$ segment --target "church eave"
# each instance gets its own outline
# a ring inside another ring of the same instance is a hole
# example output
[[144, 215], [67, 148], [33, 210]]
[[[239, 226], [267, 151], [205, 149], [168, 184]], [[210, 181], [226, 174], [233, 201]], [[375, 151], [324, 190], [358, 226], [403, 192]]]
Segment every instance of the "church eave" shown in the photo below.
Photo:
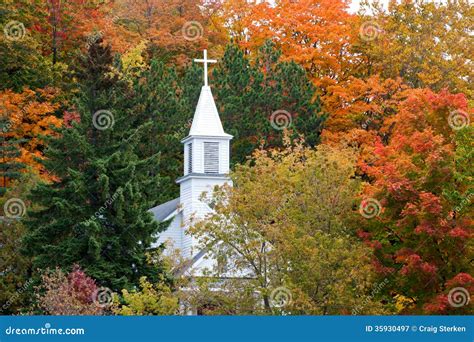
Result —
[[153, 214], [155, 218], [158, 222], [162, 222], [170, 218], [170, 216], [178, 210], [180, 201], [179, 197], [152, 208], [148, 211]]
[[188, 174], [183, 176], [177, 179], [176, 178], [176, 183], [179, 184], [184, 181], [190, 178], [198, 178], [205, 179], [214, 178], [225, 179], [229, 179], [229, 178], [228, 174], [224, 174], [200, 173], [190, 173]]

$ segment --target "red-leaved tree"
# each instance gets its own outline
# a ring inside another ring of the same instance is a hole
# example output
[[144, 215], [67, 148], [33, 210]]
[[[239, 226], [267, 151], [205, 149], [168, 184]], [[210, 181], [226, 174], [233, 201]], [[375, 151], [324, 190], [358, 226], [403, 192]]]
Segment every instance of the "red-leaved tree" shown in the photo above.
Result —
[[[391, 296], [402, 296], [410, 302], [401, 312], [428, 313], [452, 312], [460, 313], [470, 309], [469, 298], [473, 291], [473, 278], [469, 273], [472, 269], [472, 207], [470, 203], [472, 187], [472, 170], [467, 165], [472, 165], [472, 151], [470, 161], [465, 158], [467, 149], [472, 148], [472, 129], [469, 125], [467, 100], [463, 94], [454, 95], [444, 91], [436, 94], [428, 90], [414, 90], [410, 97], [401, 104], [399, 112], [385, 124], [394, 126], [393, 133], [387, 145], [380, 139], [375, 142], [373, 163], [364, 165], [364, 170], [371, 179], [371, 184], [366, 187], [360, 209], [362, 214], [359, 218], [364, 229], [359, 232], [361, 237], [373, 247], [376, 256], [375, 265], [382, 277], [388, 277], [389, 285], [385, 288]], [[461, 287], [466, 299], [463, 305], [457, 305], [452, 290], [456, 286]]]
[[96, 284], [94, 279], [89, 277], [76, 265], [71, 273], [65, 274], [61, 269], [57, 268], [51, 272], [45, 272], [42, 277], [42, 284], [37, 290], [38, 301], [40, 308], [48, 314], [55, 315], [101, 315], [104, 311], [104, 306], [97, 302], [97, 296], [99, 289]]

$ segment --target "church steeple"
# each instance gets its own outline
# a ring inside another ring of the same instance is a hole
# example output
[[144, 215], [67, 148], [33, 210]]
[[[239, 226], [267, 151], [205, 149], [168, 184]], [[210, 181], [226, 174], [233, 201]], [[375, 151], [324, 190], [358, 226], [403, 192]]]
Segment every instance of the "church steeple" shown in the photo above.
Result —
[[184, 147], [184, 175], [176, 180], [180, 187], [180, 197], [152, 209], [157, 220], [161, 222], [174, 216], [173, 222], [167, 230], [160, 235], [160, 243], [171, 240], [175, 248], [179, 248], [185, 258], [189, 258], [202, 265], [202, 256], [198, 241], [191, 235], [187, 233], [188, 228], [193, 224], [193, 220], [200, 220], [213, 210], [202, 199], [203, 193], [211, 194], [216, 186], [233, 185], [228, 175], [229, 171], [229, 147], [232, 136], [225, 133], [207, 79], [207, 63], [216, 62], [207, 58], [207, 53], [204, 49], [204, 59], [195, 61], [204, 63], [204, 83], [194, 115], [192, 126], [188, 136], [182, 140]]
[[209, 176], [224, 175], [229, 172], [229, 142], [232, 138], [230, 134], [225, 133], [207, 79], [207, 63], [212, 63], [216, 60], [207, 60], [207, 50], [204, 50], [204, 59], [197, 59], [195, 61], [204, 63], [204, 86], [202, 87], [189, 135], [181, 141], [184, 145], [184, 177], [178, 180], [180, 183], [187, 175], [198, 174]]
[[[190, 226], [190, 220], [202, 218], [213, 209], [201, 200], [202, 193], [212, 193], [215, 186], [219, 186], [232, 183], [228, 177], [229, 169], [229, 147], [232, 136], [225, 133], [207, 80], [207, 63], [216, 61], [207, 59], [207, 53], [204, 49], [204, 59], [195, 61], [204, 63], [204, 84], [202, 88], [190, 131], [188, 136], [182, 140], [184, 147], [184, 175], [176, 181], [180, 186], [180, 204], [182, 208], [183, 222], [184, 227]], [[187, 235], [183, 237], [183, 248], [185, 255], [194, 256], [196, 242], [193, 237]]]
[[224, 132], [214, 100], [212, 94], [211, 90], [208, 84], [208, 63], [215, 63], [218, 61], [211, 59], [207, 59], [207, 50], [204, 50], [204, 59], [194, 59], [195, 62], [203, 63], [204, 67], [204, 86], [202, 87], [197, 107], [194, 116], [192, 125], [189, 136], [194, 136], [198, 135], [205, 136], [218, 136], [231, 137]]

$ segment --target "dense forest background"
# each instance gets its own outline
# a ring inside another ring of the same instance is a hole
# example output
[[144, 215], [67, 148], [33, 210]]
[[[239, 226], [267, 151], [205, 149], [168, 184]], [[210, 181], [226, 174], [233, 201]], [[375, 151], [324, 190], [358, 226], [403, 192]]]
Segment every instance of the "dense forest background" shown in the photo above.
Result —
[[[363, 2], [358, 13], [349, 13], [347, 0], [284, 0], [271, 2], [240, 0], [19, 0], [0, 3], [0, 205], [0, 302], [2, 314], [180, 314], [183, 302], [205, 314], [472, 314], [473, 275], [473, 128], [471, 122], [473, 101], [474, 7], [467, 1], [452, 1], [442, 4], [429, 1], [390, 1], [388, 8]], [[180, 191], [174, 180], [182, 175], [182, 140], [188, 133], [202, 83], [202, 67], [191, 62], [205, 50], [219, 62], [210, 68], [210, 83], [225, 131], [233, 135], [231, 156], [233, 188], [216, 189], [212, 203], [216, 213], [190, 230], [214, 253], [221, 267], [199, 281], [177, 274], [187, 260], [163, 255], [162, 248], [149, 248], [168, 223], [156, 223], [147, 209], [177, 197]], [[254, 270], [252, 279], [216, 281], [228, 267]]]

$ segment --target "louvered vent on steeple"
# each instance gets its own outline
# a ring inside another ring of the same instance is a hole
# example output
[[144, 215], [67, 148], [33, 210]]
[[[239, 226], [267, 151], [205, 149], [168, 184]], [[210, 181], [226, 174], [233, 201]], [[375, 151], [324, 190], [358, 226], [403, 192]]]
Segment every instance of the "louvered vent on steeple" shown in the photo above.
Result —
[[192, 168], [193, 162], [192, 145], [192, 143], [190, 143], [187, 145], [188, 151], [188, 173], [192, 173], [193, 171], [193, 166]]
[[204, 142], [204, 172], [207, 173], [219, 173], [219, 143], [217, 142]]

